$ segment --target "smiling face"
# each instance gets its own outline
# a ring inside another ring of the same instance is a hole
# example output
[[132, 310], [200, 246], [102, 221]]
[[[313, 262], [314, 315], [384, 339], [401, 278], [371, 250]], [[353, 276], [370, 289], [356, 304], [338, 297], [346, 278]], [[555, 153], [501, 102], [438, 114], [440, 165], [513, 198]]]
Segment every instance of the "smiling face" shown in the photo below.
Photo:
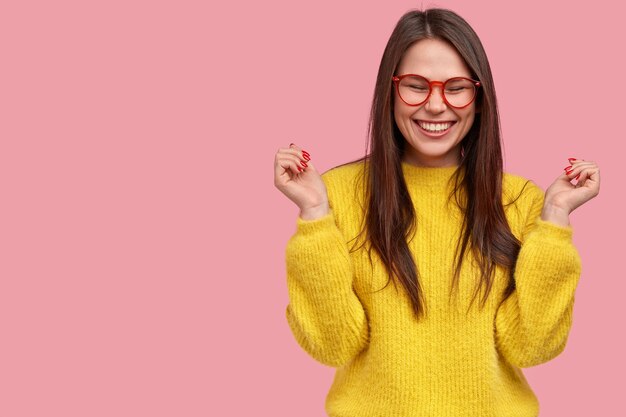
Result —
[[[433, 86], [432, 94], [427, 101], [417, 106], [410, 106], [403, 102], [394, 87], [394, 119], [407, 144], [402, 160], [413, 165], [439, 167], [459, 165], [461, 154], [460, 143], [472, 126], [477, 109], [476, 101], [461, 109], [448, 106], [443, 99], [441, 86]], [[404, 54], [396, 71], [395, 75], [418, 74], [430, 80], [443, 81], [455, 77], [463, 77], [472, 78], [472, 74], [463, 59], [452, 45], [439, 39], [423, 39], [413, 44]]]

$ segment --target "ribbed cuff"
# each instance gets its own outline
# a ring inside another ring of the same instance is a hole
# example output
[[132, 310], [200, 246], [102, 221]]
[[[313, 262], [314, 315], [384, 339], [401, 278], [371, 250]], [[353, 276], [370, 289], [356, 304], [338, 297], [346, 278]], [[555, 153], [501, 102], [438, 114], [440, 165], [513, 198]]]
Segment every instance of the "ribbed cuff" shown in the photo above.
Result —
[[540, 218], [536, 218], [536, 224], [535, 233], [539, 232], [549, 240], [558, 241], [572, 241], [573, 233], [573, 229], [571, 225], [565, 226], [560, 225], [552, 222], [546, 221]]
[[316, 219], [311, 220], [307, 220], [303, 219], [299, 216], [297, 218], [297, 232], [305, 236], [318, 233], [317, 232], [326, 230], [330, 227], [335, 227], [335, 220], [333, 211], [330, 209], [328, 214]]

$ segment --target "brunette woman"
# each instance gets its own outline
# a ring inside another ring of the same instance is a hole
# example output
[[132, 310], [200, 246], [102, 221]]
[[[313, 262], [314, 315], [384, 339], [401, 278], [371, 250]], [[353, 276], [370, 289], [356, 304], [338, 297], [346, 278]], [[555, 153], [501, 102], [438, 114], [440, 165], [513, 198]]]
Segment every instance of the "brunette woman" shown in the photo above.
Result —
[[478, 36], [466, 21], [449, 9], [412, 10], [401, 17], [386, 46], [378, 73], [368, 132], [371, 146], [364, 157], [318, 174], [310, 153], [293, 143], [275, 153], [275, 186], [300, 208], [296, 231], [287, 244], [286, 260], [289, 301], [286, 318], [298, 344], [319, 362], [338, 368], [326, 400], [326, 411], [331, 417], [468, 416], [538, 416], [538, 401], [520, 369], [545, 363], [563, 352], [571, 326], [575, 292], [581, 273], [580, 257], [572, 242], [573, 230], [567, 218], [572, 211], [598, 194], [600, 180], [598, 164], [579, 158], [568, 158], [569, 164], [544, 193], [536, 184], [518, 175], [504, 173], [497, 102], [489, 62]]

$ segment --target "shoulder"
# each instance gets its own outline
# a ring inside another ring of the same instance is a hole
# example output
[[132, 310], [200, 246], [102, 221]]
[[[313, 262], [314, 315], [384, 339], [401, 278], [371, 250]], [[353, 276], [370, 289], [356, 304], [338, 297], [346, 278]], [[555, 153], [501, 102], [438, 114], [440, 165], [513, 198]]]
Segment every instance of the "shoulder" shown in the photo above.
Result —
[[365, 164], [363, 160], [359, 160], [346, 163], [332, 168], [326, 171], [321, 175], [327, 189], [329, 204], [334, 213], [338, 225], [346, 234], [351, 236], [356, 233], [358, 224], [365, 209], [364, 167]]
[[503, 196], [503, 204], [507, 205], [511, 204], [528, 207], [537, 204], [537, 200], [543, 200], [544, 192], [534, 181], [523, 176], [516, 174], [505, 172], [503, 176], [502, 192]]
[[321, 174], [324, 181], [334, 182], [338, 182], [353, 181], [363, 172], [364, 166], [364, 160], [358, 160], [345, 163], [331, 168]]
[[353, 194], [357, 190], [362, 190], [364, 184], [363, 177], [365, 165], [363, 160], [358, 160], [339, 165], [329, 169], [322, 174], [321, 176], [327, 188], [328, 192], [333, 194], [337, 197], [347, 197], [347, 194]]
[[535, 219], [539, 216], [543, 206], [544, 196], [544, 191], [533, 181], [522, 176], [509, 173], [505, 173], [503, 177], [503, 205], [505, 213], [512, 231], [517, 238], [521, 240], [526, 233], [530, 224], [534, 223]]

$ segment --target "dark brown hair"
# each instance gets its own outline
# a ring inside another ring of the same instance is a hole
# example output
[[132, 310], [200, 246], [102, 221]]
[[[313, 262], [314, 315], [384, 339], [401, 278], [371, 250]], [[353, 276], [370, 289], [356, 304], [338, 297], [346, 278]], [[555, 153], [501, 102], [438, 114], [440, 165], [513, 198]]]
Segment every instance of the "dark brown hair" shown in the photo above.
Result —
[[397, 277], [408, 294], [417, 320], [425, 313], [425, 303], [419, 281], [419, 275], [408, 245], [407, 240], [417, 227], [415, 212], [403, 175], [401, 162], [406, 142], [396, 124], [393, 115], [393, 85], [391, 80], [406, 50], [417, 41], [427, 38], [434, 38], [446, 41], [456, 48], [472, 73], [472, 78], [481, 81], [476, 101], [482, 112], [476, 113], [474, 123], [461, 142], [463, 150], [460, 165], [453, 175], [455, 185], [452, 194], [464, 214], [462, 235], [457, 243], [453, 287], [457, 287], [463, 258], [467, 251], [471, 251], [480, 268], [480, 280], [471, 303], [484, 285], [482, 305], [486, 302], [493, 283], [496, 265], [500, 265], [509, 271], [509, 283], [504, 295], [508, 296], [514, 289], [514, 268], [520, 248], [520, 241], [512, 234], [505, 216], [502, 200], [503, 163], [498, 111], [493, 80], [487, 56], [477, 35], [467, 22], [455, 13], [446, 9], [433, 8], [422, 11], [412, 10], [403, 15], [393, 31], [384, 51], [378, 73], [368, 127], [368, 134], [370, 149], [363, 158], [351, 162], [364, 161], [365, 205], [364, 225], [360, 235], [366, 232], [370, 245], [370, 261], [372, 247], [377, 251], [389, 274], [389, 282]]

